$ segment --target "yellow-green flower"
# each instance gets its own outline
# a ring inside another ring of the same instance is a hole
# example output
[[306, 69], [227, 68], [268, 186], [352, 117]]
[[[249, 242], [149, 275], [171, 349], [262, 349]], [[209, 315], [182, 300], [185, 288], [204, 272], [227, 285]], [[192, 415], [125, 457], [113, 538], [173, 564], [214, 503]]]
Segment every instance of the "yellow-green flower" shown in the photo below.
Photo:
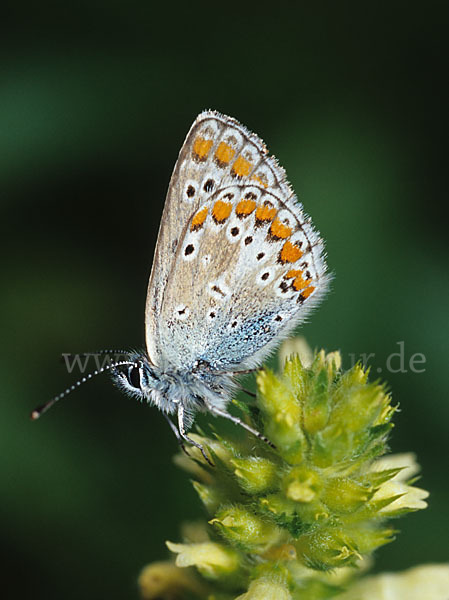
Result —
[[186, 567], [195, 566], [201, 574], [210, 579], [214, 579], [223, 578], [233, 574], [239, 569], [239, 555], [232, 549], [218, 543], [212, 542], [208, 542], [188, 544], [178, 544], [167, 541], [167, 547], [173, 552], [177, 554], [176, 563], [176, 567]]
[[267, 578], [261, 578], [251, 582], [247, 592], [242, 595], [238, 596], [237, 600], [291, 600], [292, 597], [287, 586], [281, 583], [274, 582]]
[[209, 590], [203, 583], [193, 576], [193, 573], [186, 569], [179, 568], [169, 561], [157, 562], [145, 567], [141, 573], [138, 581], [142, 598], [145, 600], [159, 600], [163, 599], [172, 600], [176, 598], [185, 598], [187, 594], [192, 594], [193, 597], [207, 597]]
[[446, 600], [449, 596], [449, 564], [441, 565], [425, 565], [413, 568], [400, 573], [387, 573], [365, 578], [354, 583], [352, 587], [345, 593], [337, 596], [334, 600]]
[[[369, 381], [367, 372], [359, 363], [347, 371], [341, 371], [341, 356], [337, 353], [317, 352], [307, 366], [287, 349], [284, 353], [282, 374], [265, 369], [257, 374], [258, 393], [255, 405], [245, 411], [247, 419], [275, 444], [276, 450], [252, 436], [244, 435], [237, 441], [215, 435], [211, 438], [192, 435], [208, 452], [215, 466], [211, 466], [195, 448], [191, 449], [192, 458], [178, 458], [176, 462], [194, 477], [193, 485], [208, 515], [207, 533], [200, 539], [183, 544], [167, 543], [169, 549], [177, 555], [176, 568], [194, 567], [209, 588], [195, 593], [192, 597], [207, 600], [288, 600], [319, 600], [336, 596], [343, 584], [351, 589], [351, 582], [361, 565], [367, 565], [374, 550], [394, 539], [395, 531], [387, 522], [388, 518], [426, 507], [427, 492], [412, 485], [419, 468], [412, 454], [384, 457], [395, 409], [383, 384]], [[300, 351], [306, 355], [303, 343]]]
[[404, 453], [401, 454], [382, 457], [374, 462], [371, 467], [371, 471], [379, 473], [391, 469], [398, 470], [395, 475], [380, 485], [373, 497], [373, 502], [381, 502], [392, 498], [396, 498], [392, 502], [387, 504], [379, 511], [381, 515], [390, 516], [396, 516], [403, 513], [426, 508], [428, 504], [424, 501], [429, 495], [427, 491], [408, 484], [419, 471], [419, 466], [413, 453]]

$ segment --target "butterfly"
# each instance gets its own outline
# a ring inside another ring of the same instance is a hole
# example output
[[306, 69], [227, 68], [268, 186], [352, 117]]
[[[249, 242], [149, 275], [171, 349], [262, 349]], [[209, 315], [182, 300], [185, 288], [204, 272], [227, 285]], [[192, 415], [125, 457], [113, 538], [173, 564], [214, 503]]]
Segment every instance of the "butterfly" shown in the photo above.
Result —
[[[145, 313], [146, 351], [128, 353], [124, 358], [93, 374], [109, 369], [116, 383], [128, 394], [157, 407], [162, 411], [183, 448], [185, 443], [197, 446], [209, 462], [202, 446], [188, 435], [197, 412], [205, 412], [228, 419], [270, 444], [269, 440], [245, 422], [228, 412], [227, 407], [237, 386], [236, 377], [259, 367], [264, 358], [304, 319], [323, 296], [329, 283], [325, 259], [324, 244], [287, 181], [285, 171], [269, 153], [262, 140], [234, 119], [214, 111], [204, 111], [196, 118], [183, 144], [171, 178], [163, 212], [148, 289]], [[34, 411], [32, 415], [35, 419], [75, 386]]]

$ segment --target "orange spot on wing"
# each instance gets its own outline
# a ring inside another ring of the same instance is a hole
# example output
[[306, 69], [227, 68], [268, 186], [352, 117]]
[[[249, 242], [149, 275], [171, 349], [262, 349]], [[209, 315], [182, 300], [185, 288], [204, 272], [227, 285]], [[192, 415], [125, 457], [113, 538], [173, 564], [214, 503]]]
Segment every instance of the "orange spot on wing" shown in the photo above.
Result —
[[269, 187], [268, 186], [268, 182], [266, 179], [265, 175], [261, 174], [262, 175], [254, 174], [251, 178], [251, 179], [265, 188]]
[[214, 204], [212, 211], [212, 215], [215, 221], [219, 223], [223, 223], [229, 216], [232, 210], [232, 205], [233, 204], [219, 200]]
[[305, 280], [302, 275], [304, 273], [300, 270], [289, 270], [285, 276], [286, 279], [294, 278], [293, 284], [293, 288], [298, 291], [303, 289], [307, 287], [310, 283], [311, 279]]
[[277, 212], [276, 208], [266, 205], [262, 205], [257, 208], [256, 213], [256, 220], [261, 221], [272, 221], [274, 218]]
[[194, 156], [198, 159], [196, 160], [204, 161], [206, 160], [211, 148], [213, 144], [213, 140], [208, 140], [200, 136], [198, 136], [195, 141], [193, 146], [193, 150]]
[[273, 222], [270, 228], [270, 233], [275, 237], [281, 239], [285, 239], [289, 237], [292, 233], [292, 229], [283, 223], [277, 217]]
[[246, 216], [250, 214], [255, 210], [256, 206], [256, 202], [253, 200], [241, 200], [237, 205], [235, 211], [236, 209], [236, 214], [239, 216]]
[[315, 290], [316, 288], [312, 286], [308, 286], [303, 292], [302, 290], [301, 296], [305, 299], [309, 297]]
[[191, 228], [191, 231], [197, 230], [201, 228], [206, 218], [208, 211], [208, 207], [203, 208], [203, 209], [196, 213], [192, 220], [190, 230]]
[[233, 165], [232, 169], [232, 173], [237, 176], [242, 177], [248, 175], [253, 165], [248, 161], [241, 156], [239, 156]]
[[215, 157], [219, 165], [220, 166], [224, 166], [229, 163], [235, 154], [235, 149], [226, 143], [225, 142], [221, 142], [218, 147], [215, 153]]
[[288, 262], [292, 263], [297, 261], [303, 254], [299, 247], [287, 240], [282, 247], [280, 255], [280, 259], [282, 263]]

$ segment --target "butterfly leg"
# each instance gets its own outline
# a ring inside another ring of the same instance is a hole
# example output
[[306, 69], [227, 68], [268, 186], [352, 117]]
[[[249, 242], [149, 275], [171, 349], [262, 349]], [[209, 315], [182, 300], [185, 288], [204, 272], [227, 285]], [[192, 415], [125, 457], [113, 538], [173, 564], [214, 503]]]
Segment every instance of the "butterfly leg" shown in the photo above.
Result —
[[198, 448], [207, 462], [211, 466], [215, 466], [209, 458], [206, 453], [202, 445], [190, 438], [187, 434], [185, 426], [185, 410], [181, 402], [178, 406], [178, 425], [179, 429], [178, 436], [179, 436], [190, 444]]
[[166, 413], [163, 413], [170, 427], [175, 435], [180, 446], [183, 452], [189, 457], [190, 457], [190, 455], [187, 450], [185, 446], [184, 441], [179, 432], [178, 429], [175, 424], [174, 424]]
[[240, 387], [240, 388], [244, 393], [253, 398], [255, 398], [258, 396], [253, 392], [244, 387]]
[[239, 418], [234, 416], [223, 410], [219, 409], [211, 404], [207, 404], [207, 409], [211, 412], [216, 416], [220, 416], [229, 420], [238, 425], [242, 427], [267, 444], [274, 449], [276, 449], [276, 447], [268, 438], [246, 423]]

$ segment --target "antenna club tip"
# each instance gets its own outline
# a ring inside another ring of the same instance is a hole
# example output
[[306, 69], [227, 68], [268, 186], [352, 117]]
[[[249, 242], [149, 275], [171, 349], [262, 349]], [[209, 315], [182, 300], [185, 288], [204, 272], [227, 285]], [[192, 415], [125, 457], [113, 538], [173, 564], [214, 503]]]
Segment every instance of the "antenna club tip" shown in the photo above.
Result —
[[40, 417], [41, 413], [37, 410], [33, 410], [30, 415], [31, 420], [35, 421], [36, 420]]

